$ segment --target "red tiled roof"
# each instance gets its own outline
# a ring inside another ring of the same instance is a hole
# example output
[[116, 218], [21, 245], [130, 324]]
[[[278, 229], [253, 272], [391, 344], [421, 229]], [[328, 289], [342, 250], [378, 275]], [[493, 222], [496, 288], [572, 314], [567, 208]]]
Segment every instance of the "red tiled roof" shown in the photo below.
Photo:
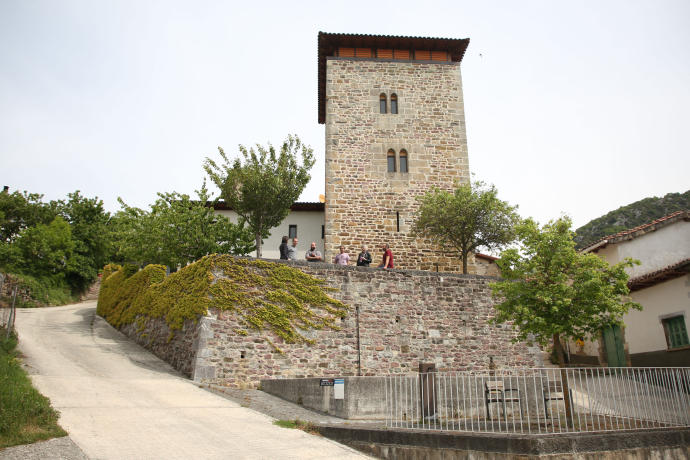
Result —
[[686, 258], [686, 259], [658, 270], [633, 278], [628, 281], [628, 286], [631, 291], [637, 291], [660, 283], [672, 279], [684, 276], [690, 272], [690, 258]]
[[690, 211], [689, 210], [678, 211], [645, 224], [604, 237], [582, 249], [580, 252], [587, 252], [596, 251], [603, 248], [609, 244], [630, 240], [680, 220], [690, 220]]
[[461, 62], [469, 43], [469, 38], [463, 39], [431, 38], [422, 37], [358, 34], [344, 34], [319, 32], [318, 37], [318, 122], [321, 124], [325, 123], [326, 113], [325, 105], [326, 91], [326, 57], [334, 54], [335, 48], [342, 47], [386, 48], [395, 49], [410, 49], [436, 51], [448, 51], [452, 62]]
[[487, 260], [492, 261], [492, 262], [500, 259], [500, 258], [485, 254], [479, 253], [475, 253], [475, 257], [476, 257]]

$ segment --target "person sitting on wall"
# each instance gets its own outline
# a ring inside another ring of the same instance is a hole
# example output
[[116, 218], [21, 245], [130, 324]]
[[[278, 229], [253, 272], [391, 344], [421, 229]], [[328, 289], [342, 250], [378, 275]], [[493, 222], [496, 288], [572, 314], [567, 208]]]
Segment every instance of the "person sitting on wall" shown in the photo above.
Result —
[[322, 261], [322, 256], [320, 252], [316, 248], [316, 243], [312, 241], [310, 250], [307, 251], [305, 257], [307, 261], [312, 262], [317, 262]]
[[290, 260], [297, 260], [297, 249], [298, 239], [299, 238], [295, 237], [292, 240], [292, 245], [287, 247], [287, 259]]
[[378, 268], [389, 269], [394, 268], [393, 261], [393, 255], [390, 249], [388, 244], [382, 244], [381, 249], [383, 251], [383, 255], [382, 264], [378, 266]]
[[368, 267], [372, 261], [372, 259], [371, 255], [368, 251], [367, 248], [368, 249], [366, 245], [362, 245], [362, 251], [358, 256], [356, 264], [358, 266], [363, 266]]
[[287, 245], [288, 240], [288, 236], [282, 236], [282, 241], [279, 247], [280, 257], [280, 259], [285, 260], [289, 259], [288, 258], [288, 243]]
[[335, 256], [335, 260], [334, 263], [340, 265], [348, 265], [350, 257], [348, 253], [345, 252], [345, 248], [342, 245], [339, 247], [340, 253]]

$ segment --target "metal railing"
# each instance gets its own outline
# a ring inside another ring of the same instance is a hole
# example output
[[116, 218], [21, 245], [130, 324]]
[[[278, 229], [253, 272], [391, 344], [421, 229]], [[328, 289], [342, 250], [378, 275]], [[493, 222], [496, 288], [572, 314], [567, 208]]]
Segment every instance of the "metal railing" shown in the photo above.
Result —
[[387, 427], [432, 430], [542, 434], [680, 427], [690, 426], [690, 368], [532, 368], [488, 371], [475, 371], [386, 376], [384, 380]]

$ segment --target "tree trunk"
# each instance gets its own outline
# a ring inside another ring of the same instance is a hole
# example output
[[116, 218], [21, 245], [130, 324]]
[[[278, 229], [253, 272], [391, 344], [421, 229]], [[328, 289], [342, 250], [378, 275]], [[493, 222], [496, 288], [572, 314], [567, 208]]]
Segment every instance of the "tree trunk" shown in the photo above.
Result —
[[572, 403], [570, 396], [570, 391], [568, 382], [566, 365], [565, 360], [565, 354], [560, 339], [559, 334], [555, 333], [553, 336], [553, 345], [557, 355], [560, 369], [562, 386], [565, 408], [566, 419], [568, 427], [573, 427], [572, 412], [571, 413]]
[[467, 274], [468, 272], [468, 266], [467, 259], [468, 259], [466, 250], [465, 252], [464, 250], [462, 253], [462, 258], [463, 274]]
[[262, 256], [262, 241], [261, 234], [256, 232], [255, 236], [256, 246], [256, 250], [257, 258], [261, 258]]

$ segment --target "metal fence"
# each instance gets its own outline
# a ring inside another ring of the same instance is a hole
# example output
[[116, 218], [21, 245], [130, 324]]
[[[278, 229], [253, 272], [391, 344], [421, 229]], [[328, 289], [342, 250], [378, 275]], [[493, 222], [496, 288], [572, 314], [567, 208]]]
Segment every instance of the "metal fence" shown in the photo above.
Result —
[[541, 434], [681, 427], [690, 426], [690, 368], [530, 368], [479, 372], [475, 371], [386, 376], [385, 380], [386, 426], [412, 429]]

